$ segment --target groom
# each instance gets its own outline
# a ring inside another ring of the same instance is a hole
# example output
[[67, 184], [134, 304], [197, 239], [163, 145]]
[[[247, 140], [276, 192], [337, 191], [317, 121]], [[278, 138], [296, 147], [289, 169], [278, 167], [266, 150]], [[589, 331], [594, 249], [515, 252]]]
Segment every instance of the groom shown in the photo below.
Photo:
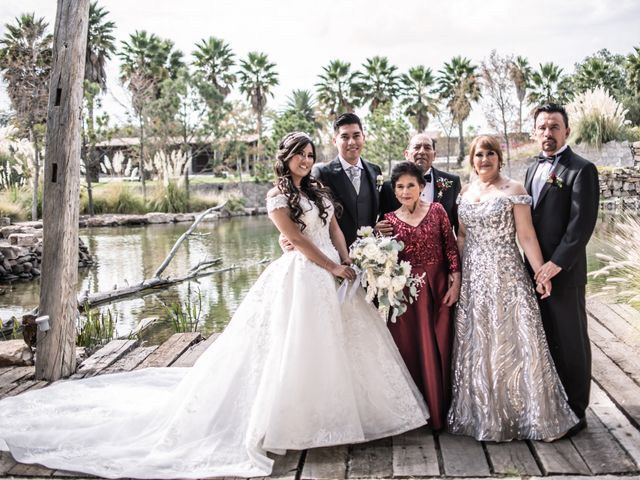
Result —
[[535, 276], [536, 280], [552, 279], [552, 295], [540, 302], [541, 314], [548, 344], [560, 379], [568, 396], [568, 403], [581, 422], [567, 433], [573, 435], [587, 426], [585, 411], [589, 402], [591, 374], [591, 353], [587, 325], [585, 293], [587, 262], [586, 257], [586, 247], [594, 228], [597, 219], [599, 200], [598, 174], [595, 165], [573, 152], [566, 142], [570, 132], [567, 112], [561, 105], [547, 104], [536, 109], [534, 113], [535, 135], [543, 151], [537, 160], [526, 172], [525, 187], [533, 199], [532, 220], [545, 262]]
[[377, 184], [382, 178], [380, 167], [361, 158], [360, 154], [365, 142], [365, 137], [361, 122], [358, 116], [352, 113], [346, 113], [339, 116], [334, 123], [333, 128], [334, 132], [333, 141], [338, 151], [338, 156], [332, 161], [327, 164], [315, 166], [312, 173], [322, 184], [330, 189], [335, 198], [343, 207], [342, 215], [337, 220], [345, 238], [348, 247], [355, 241], [357, 229], [363, 226], [373, 226], [378, 213], [379, 203]]

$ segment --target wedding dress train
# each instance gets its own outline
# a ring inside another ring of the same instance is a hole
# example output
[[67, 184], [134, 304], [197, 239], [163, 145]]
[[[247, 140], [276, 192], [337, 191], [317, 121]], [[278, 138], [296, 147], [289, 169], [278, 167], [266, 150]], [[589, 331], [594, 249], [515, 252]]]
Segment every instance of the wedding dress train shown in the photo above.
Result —
[[[64, 382], [0, 401], [0, 449], [9, 450], [17, 461], [112, 478], [198, 478], [216, 476], [269, 476], [273, 461], [266, 455], [267, 451], [282, 453], [286, 450], [362, 442], [407, 431], [425, 424], [428, 414], [424, 401], [413, 383], [385, 325], [373, 307], [365, 301], [362, 289], [341, 305], [336, 294], [336, 282], [332, 275], [294, 250], [274, 261], [253, 285], [224, 332], [191, 368], [155, 368]], [[326, 254], [337, 261], [338, 255], [314, 204], [303, 198], [305, 234]], [[283, 195], [268, 200], [268, 211], [288, 206]]]

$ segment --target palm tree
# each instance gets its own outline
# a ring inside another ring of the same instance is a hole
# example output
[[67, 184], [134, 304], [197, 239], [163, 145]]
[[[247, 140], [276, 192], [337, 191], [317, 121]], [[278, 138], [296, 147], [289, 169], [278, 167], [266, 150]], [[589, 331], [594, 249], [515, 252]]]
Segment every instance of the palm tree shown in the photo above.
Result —
[[311, 92], [308, 90], [296, 89], [292, 91], [291, 96], [287, 98], [286, 110], [300, 113], [305, 119], [317, 127], [317, 121], [315, 111], [316, 103]]
[[402, 90], [401, 95], [401, 104], [404, 108], [404, 112], [410, 119], [419, 132], [423, 132], [427, 128], [429, 121], [429, 116], [434, 116], [437, 112], [437, 99], [430, 95], [436, 82], [431, 69], [421, 65], [410, 68], [406, 74], [401, 75]]
[[631, 90], [636, 95], [640, 94], [640, 47], [633, 47], [635, 52], [628, 55], [626, 59], [625, 67], [627, 74], [627, 80], [628, 86]]
[[573, 77], [573, 84], [577, 93], [583, 93], [588, 90], [592, 90], [598, 87], [602, 87], [607, 90], [610, 94], [614, 93], [609, 81], [610, 75], [610, 70], [603, 60], [599, 58], [592, 57], [585, 62], [579, 65]]
[[246, 96], [252, 107], [253, 111], [257, 117], [258, 149], [258, 157], [261, 153], [262, 141], [262, 121], [267, 102], [268, 97], [273, 95], [272, 89], [279, 84], [278, 75], [275, 70], [276, 64], [270, 62], [266, 54], [259, 52], [249, 52], [247, 59], [241, 61], [239, 74], [240, 80], [240, 92]]
[[527, 58], [518, 55], [512, 64], [510, 73], [511, 75], [511, 79], [514, 83], [519, 104], [518, 117], [518, 132], [522, 133], [522, 108], [524, 103], [532, 72], [532, 71]]
[[222, 40], [212, 36], [207, 39], [202, 39], [196, 46], [196, 50], [192, 52], [196, 60], [192, 63], [197, 72], [201, 74], [203, 79], [213, 85], [223, 101], [228, 96], [236, 79], [236, 75], [230, 70], [235, 64], [234, 55], [229, 44]]
[[7, 92], [15, 114], [15, 122], [18, 128], [28, 134], [34, 148], [34, 164], [32, 202], [32, 220], [38, 220], [38, 194], [40, 163], [40, 152], [38, 126], [46, 123], [49, 88], [49, 80], [52, 63], [52, 46], [53, 36], [47, 32], [48, 24], [43, 18], [38, 18], [32, 13], [15, 18], [15, 24], [6, 24], [4, 37], [0, 41], [0, 68], [7, 86]]
[[106, 62], [116, 50], [115, 43], [115, 37], [111, 34], [115, 28], [115, 23], [111, 21], [106, 21], [106, 16], [110, 13], [103, 8], [98, 6], [97, 1], [90, 2], [88, 26], [88, 34], [85, 67], [85, 99], [87, 107], [87, 124], [86, 135], [83, 135], [83, 145], [85, 164], [85, 176], [87, 187], [89, 210], [90, 215], [94, 214], [91, 182], [97, 166], [95, 155], [95, 145], [96, 141], [94, 116], [95, 96], [101, 92], [106, 92], [107, 79], [105, 67]]
[[390, 104], [398, 97], [400, 91], [399, 78], [396, 72], [398, 67], [391, 65], [387, 57], [374, 56], [365, 60], [363, 66], [361, 99], [363, 104], [370, 102], [369, 107], [370, 112], [373, 113], [379, 106]]
[[153, 34], [149, 34], [145, 31], [138, 31], [130, 35], [129, 41], [122, 41], [122, 49], [119, 54], [121, 60], [120, 73], [121, 79], [131, 93], [132, 106], [139, 123], [140, 153], [139, 162], [139, 173], [142, 183], [143, 197], [146, 198], [146, 190], [144, 164], [144, 136], [147, 113], [146, 109], [151, 101], [160, 98], [162, 82], [167, 79], [176, 79], [180, 71], [184, 66], [182, 59], [182, 52], [175, 50], [173, 42], [169, 40], [164, 40]]
[[457, 56], [452, 58], [450, 62], [444, 64], [444, 68], [439, 71], [438, 90], [441, 98], [446, 101], [447, 108], [449, 109], [455, 122], [458, 126], [459, 148], [457, 161], [460, 166], [464, 157], [464, 147], [463, 124], [470, 114], [472, 107], [472, 102], [477, 102], [481, 96], [476, 72], [477, 66], [471, 64], [471, 61], [465, 57]]
[[530, 90], [528, 97], [529, 102], [536, 105], [555, 102], [556, 103], [565, 103], [568, 95], [566, 91], [567, 82], [566, 78], [562, 76], [563, 69], [551, 62], [539, 65], [539, 69], [531, 74], [529, 86]]
[[319, 103], [327, 110], [330, 116], [335, 117], [346, 112], [352, 112], [359, 104], [358, 99], [361, 94], [361, 86], [360, 82], [361, 74], [357, 71], [351, 71], [349, 62], [343, 62], [339, 60], [333, 60], [327, 66], [323, 67], [324, 73], [319, 76], [320, 82], [316, 83], [317, 94]]

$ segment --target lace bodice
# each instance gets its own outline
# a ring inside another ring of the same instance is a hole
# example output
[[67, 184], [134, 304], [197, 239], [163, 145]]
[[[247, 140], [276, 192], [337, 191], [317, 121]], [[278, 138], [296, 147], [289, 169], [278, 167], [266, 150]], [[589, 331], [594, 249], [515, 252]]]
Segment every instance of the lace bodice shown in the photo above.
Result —
[[393, 212], [386, 214], [385, 218], [393, 225], [394, 236], [404, 243], [405, 247], [399, 256], [401, 260], [407, 260], [414, 266], [436, 265], [445, 262], [450, 272], [460, 271], [460, 261], [457, 247], [446, 212], [440, 203], [433, 202], [423, 220], [415, 227], [404, 222]]
[[510, 196], [500, 196], [479, 202], [470, 202], [463, 195], [458, 198], [459, 207], [458, 212], [460, 220], [464, 224], [466, 235], [465, 244], [471, 244], [490, 251], [499, 252], [501, 247], [508, 246], [515, 246], [515, 222], [513, 214], [513, 204], [524, 204], [531, 205], [533, 199], [528, 195], [512, 195]]
[[[326, 253], [327, 248], [334, 250], [329, 233], [329, 224], [334, 214], [334, 207], [328, 199], [323, 199], [328, 215], [326, 219], [326, 223], [320, 218], [318, 209], [315, 204], [302, 195], [300, 199], [300, 204], [304, 212], [301, 218], [307, 227], [301, 233], [307, 237], [317, 246]], [[267, 210], [270, 215], [275, 210], [282, 208], [288, 208], [287, 198], [283, 193], [267, 198]]]

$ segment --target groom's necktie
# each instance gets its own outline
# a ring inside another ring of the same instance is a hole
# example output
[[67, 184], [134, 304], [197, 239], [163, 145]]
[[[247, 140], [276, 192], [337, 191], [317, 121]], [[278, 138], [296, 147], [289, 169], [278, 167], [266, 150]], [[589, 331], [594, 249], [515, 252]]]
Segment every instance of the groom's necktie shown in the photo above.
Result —
[[356, 166], [350, 166], [347, 172], [353, 186], [355, 190], [356, 194], [358, 194], [360, 189], [360, 184], [361, 180], [360, 175], [360, 169]]

